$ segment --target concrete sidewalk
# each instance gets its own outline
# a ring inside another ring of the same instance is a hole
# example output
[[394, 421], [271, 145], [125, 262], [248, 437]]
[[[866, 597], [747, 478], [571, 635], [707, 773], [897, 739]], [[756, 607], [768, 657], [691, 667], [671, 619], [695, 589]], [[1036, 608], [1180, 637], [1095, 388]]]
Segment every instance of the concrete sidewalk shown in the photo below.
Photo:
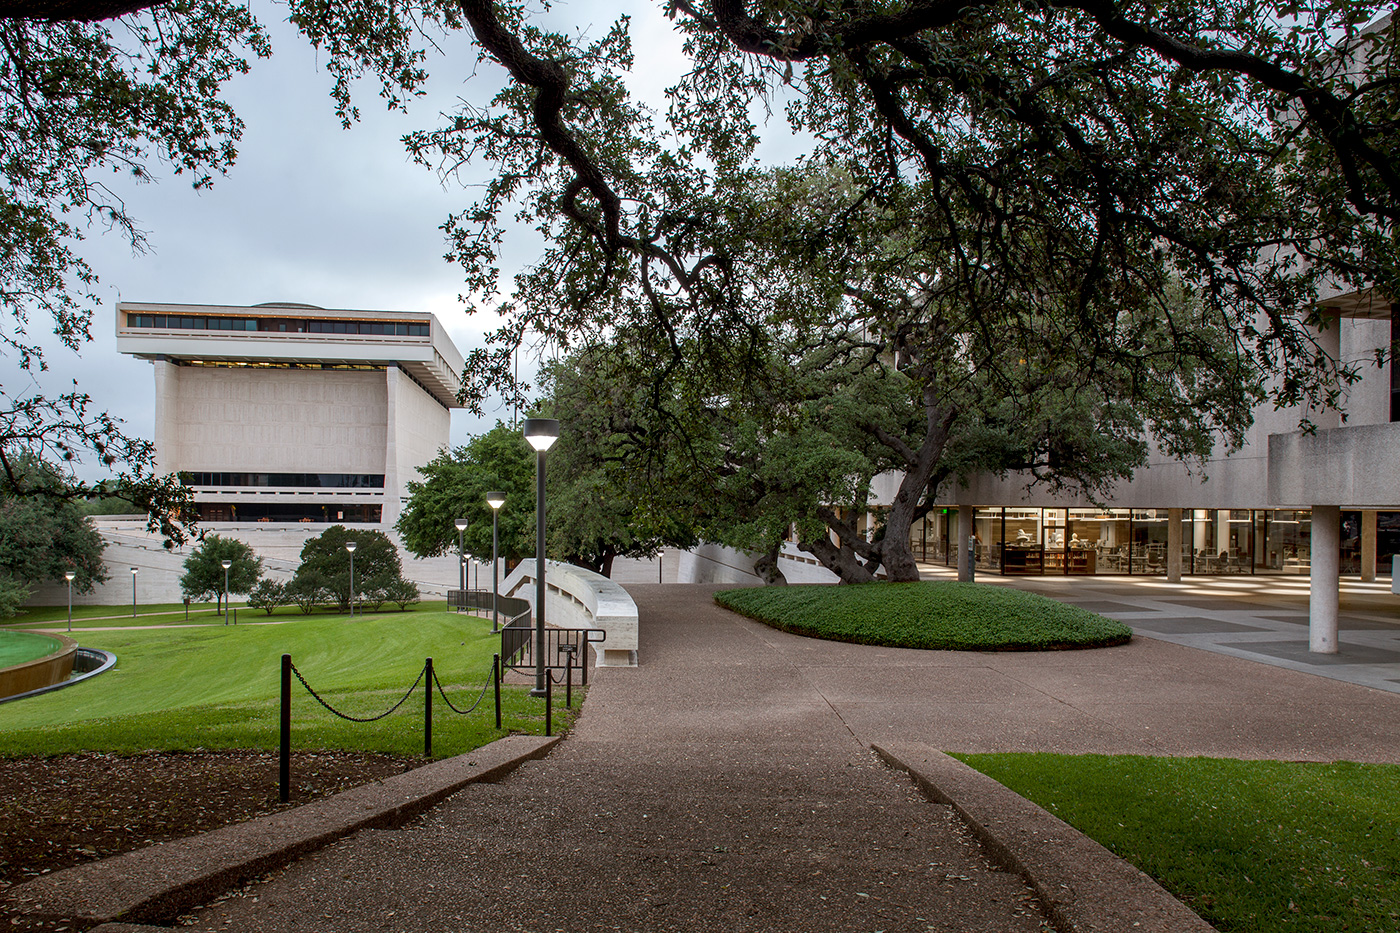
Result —
[[[789, 636], [720, 610], [709, 600], [710, 586], [629, 586], [642, 609], [644, 667], [600, 670], [574, 733], [543, 761], [529, 763], [499, 785], [472, 785], [409, 827], [356, 834], [189, 918], [193, 930], [734, 930], [1039, 931], [1046, 897], [1036, 897], [1019, 874], [1000, 871], [949, 806], [929, 803], [905, 776], [876, 760], [871, 744], [937, 771], [935, 750], [1113, 752], [1330, 760], [1400, 761], [1400, 696], [1144, 638], [1115, 649], [1047, 654], [945, 653], [861, 647]], [[1052, 870], [1080, 872], [1080, 906], [1111, 900], [1130, 874], [1077, 855]], [[1041, 838], [1039, 857], [1081, 850], [1032, 826], [1037, 817], [1028, 811], [1007, 833]]]

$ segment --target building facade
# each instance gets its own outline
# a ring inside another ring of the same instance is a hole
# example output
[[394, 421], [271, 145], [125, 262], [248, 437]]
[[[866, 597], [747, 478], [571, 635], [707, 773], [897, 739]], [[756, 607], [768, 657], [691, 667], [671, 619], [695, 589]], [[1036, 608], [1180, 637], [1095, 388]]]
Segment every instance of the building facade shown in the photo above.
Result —
[[457, 403], [463, 359], [435, 316], [426, 313], [333, 310], [285, 302], [245, 307], [122, 302], [116, 309], [117, 350], [153, 363], [155, 385], [154, 436], [159, 471], [178, 474], [193, 491], [201, 523], [216, 526], [223, 523], [372, 524], [392, 527], [407, 497], [406, 482], [418, 478], [417, 469], [449, 444], [450, 414]]

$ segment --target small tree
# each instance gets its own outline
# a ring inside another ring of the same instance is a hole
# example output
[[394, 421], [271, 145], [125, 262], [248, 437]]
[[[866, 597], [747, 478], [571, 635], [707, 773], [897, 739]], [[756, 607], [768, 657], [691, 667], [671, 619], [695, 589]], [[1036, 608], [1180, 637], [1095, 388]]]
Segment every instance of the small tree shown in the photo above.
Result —
[[385, 599], [398, 605], [401, 610], [406, 610], [409, 605], [417, 604], [421, 598], [421, 594], [417, 585], [407, 579], [401, 578], [384, 588], [383, 592]]
[[247, 594], [258, 582], [262, 568], [262, 559], [256, 556], [251, 546], [239, 540], [209, 533], [184, 562], [185, 573], [180, 580], [183, 594], [192, 600], [199, 601], [213, 595], [221, 611], [226, 579], [222, 561], [229, 560], [231, 564], [227, 572], [227, 589], [229, 593]]
[[297, 606], [305, 614], [310, 614], [322, 599], [326, 592], [325, 588], [312, 576], [299, 574], [283, 586], [283, 592], [286, 599]]
[[[294, 579], [312, 581], [324, 588], [342, 612], [348, 611], [352, 596], [382, 588], [401, 576], [401, 563], [396, 547], [384, 533], [370, 529], [348, 529], [341, 525], [334, 525], [317, 537], [308, 540], [303, 547], [299, 566]], [[354, 594], [351, 593], [350, 556], [345, 545], [351, 541], [357, 542], [354, 557]]]
[[269, 579], [262, 579], [251, 589], [248, 595], [248, 603], [253, 608], [263, 610], [266, 614], [270, 615], [279, 607], [287, 603], [289, 598], [282, 583]]

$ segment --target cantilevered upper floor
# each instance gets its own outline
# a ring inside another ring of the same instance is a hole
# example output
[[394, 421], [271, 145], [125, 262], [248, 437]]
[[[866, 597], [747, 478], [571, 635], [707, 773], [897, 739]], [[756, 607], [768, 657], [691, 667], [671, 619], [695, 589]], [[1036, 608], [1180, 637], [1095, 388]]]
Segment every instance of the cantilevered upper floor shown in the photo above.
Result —
[[272, 303], [250, 306], [197, 305], [122, 302], [117, 305], [116, 334], [118, 351], [143, 359], [172, 361], [187, 365], [233, 368], [298, 368], [331, 370], [395, 364], [445, 407], [457, 409], [463, 358], [438, 320], [431, 313], [326, 309], [304, 304]]

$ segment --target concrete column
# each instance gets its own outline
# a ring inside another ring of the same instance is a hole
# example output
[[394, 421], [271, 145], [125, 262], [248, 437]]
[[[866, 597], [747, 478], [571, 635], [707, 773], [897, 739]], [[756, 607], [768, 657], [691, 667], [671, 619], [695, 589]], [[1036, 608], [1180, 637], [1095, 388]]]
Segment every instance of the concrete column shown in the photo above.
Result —
[[185, 465], [181, 461], [178, 436], [179, 414], [178, 410], [180, 373], [179, 367], [165, 359], [154, 360], [155, 394], [153, 436], [155, 446], [156, 472], [161, 473], [176, 472]]
[[1180, 582], [1182, 574], [1182, 508], [1168, 508], [1168, 527], [1166, 565], [1166, 577], [1168, 582]]
[[1376, 577], [1377, 565], [1377, 510], [1363, 510], [1361, 514], [1360, 566], [1361, 580], [1366, 581], [1374, 581]]
[[975, 508], [971, 506], [959, 505], [958, 510], [957, 536], [955, 544], [957, 548], [958, 562], [958, 581], [970, 581], [973, 576], [973, 566], [970, 560], [968, 545], [968, 539], [974, 532]]
[[401, 381], [403, 377], [397, 366], [390, 365], [385, 369], [386, 393], [386, 447], [384, 457], [384, 472], [385, 476], [381, 514], [381, 523], [387, 527], [392, 527], [399, 517], [401, 506], [401, 496], [406, 494], [399, 468], [399, 451], [400, 433], [403, 427], [400, 423], [401, 391]]
[[[1329, 316], [1325, 323], [1327, 328], [1314, 331], [1318, 347], [1334, 360], [1341, 360], [1341, 319], [1337, 316]], [[1333, 409], [1309, 409], [1309, 416], [1320, 430], [1341, 427], [1340, 411]]]
[[1314, 506], [1312, 510], [1310, 551], [1310, 652], [1333, 654], [1338, 652], [1340, 508], [1336, 506]]

